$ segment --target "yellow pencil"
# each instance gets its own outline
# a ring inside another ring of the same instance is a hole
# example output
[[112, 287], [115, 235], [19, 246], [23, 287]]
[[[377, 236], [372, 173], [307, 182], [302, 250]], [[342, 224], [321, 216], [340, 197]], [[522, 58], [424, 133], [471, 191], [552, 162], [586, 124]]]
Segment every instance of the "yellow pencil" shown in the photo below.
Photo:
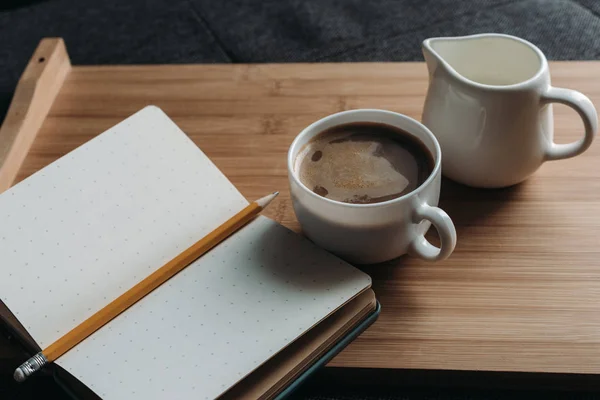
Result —
[[182, 270], [195, 260], [218, 244], [257, 216], [279, 193], [275, 192], [271, 194], [253, 202], [243, 209], [220, 226], [167, 263], [123, 294], [87, 319], [42, 351], [32, 357], [15, 370], [14, 377], [16, 381], [21, 382], [48, 363], [54, 361], [148, 294]]

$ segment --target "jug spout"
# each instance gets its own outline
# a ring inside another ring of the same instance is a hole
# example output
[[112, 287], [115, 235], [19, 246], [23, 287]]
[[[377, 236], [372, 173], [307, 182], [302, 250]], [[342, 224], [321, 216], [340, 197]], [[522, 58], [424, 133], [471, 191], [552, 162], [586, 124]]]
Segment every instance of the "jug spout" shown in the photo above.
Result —
[[474, 54], [466, 54], [465, 49], [468, 45], [468, 40], [477, 38], [481, 35], [469, 35], [471, 36], [429, 38], [423, 41], [422, 46], [422, 50], [428, 70], [431, 79], [436, 72], [441, 69], [445, 75], [459, 79], [464, 79], [465, 68], [462, 68], [462, 64], [477, 63], [474, 58]]
[[430, 78], [433, 76], [437, 68], [440, 67], [441, 62], [440, 57], [433, 48], [432, 44], [439, 40], [439, 38], [430, 38], [422, 41], [422, 50], [424, 58], [426, 63]]
[[427, 38], [422, 44], [422, 49], [431, 78], [437, 69], [444, 69], [450, 77], [460, 80], [462, 83], [483, 88], [517, 85], [541, 76], [547, 67], [547, 62], [542, 52], [534, 45], [520, 38], [508, 35], [489, 33], [458, 37]]

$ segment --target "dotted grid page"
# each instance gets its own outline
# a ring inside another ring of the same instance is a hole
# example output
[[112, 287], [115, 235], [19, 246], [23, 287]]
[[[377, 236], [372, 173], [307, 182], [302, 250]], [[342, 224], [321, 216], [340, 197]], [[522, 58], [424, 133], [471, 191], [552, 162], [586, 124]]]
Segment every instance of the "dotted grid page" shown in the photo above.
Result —
[[210, 399], [215, 398], [371, 284], [370, 277], [268, 218], [261, 216], [195, 262], [57, 361], [104, 399]]
[[184, 133], [157, 107], [147, 107], [63, 157], [0, 195], [0, 297], [42, 348], [46, 347], [244, 207], [248, 203], [226, 178]]

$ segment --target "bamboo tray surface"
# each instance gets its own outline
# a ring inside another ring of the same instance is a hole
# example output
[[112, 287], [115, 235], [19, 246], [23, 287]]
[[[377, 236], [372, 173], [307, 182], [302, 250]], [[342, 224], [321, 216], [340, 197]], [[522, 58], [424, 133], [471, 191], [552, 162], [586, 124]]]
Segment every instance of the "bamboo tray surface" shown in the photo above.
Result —
[[[546, 163], [532, 178], [520, 185], [504, 190], [475, 190], [444, 180], [441, 204], [457, 225], [458, 240], [456, 251], [447, 261], [433, 264], [406, 257], [385, 264], [361, 268], [373, 276], [373, 287], [383, 308], [379, 320], [329, 364], [336, 367], [578, 373], [600, 373], [600, 158], [600, 143], [594, 143], [586, 153], [573, 159]], [[285, 154], [295, 135], [311, 122], [334, 112], [357, 108], [384, 108], [419, 119], [428, 82], [424, 63], [109, 66], [71, 66], [66, 55], [58, 57], [63, 42], [45, 39], [30, 61], [39, 63], [40, 51], [45, 51], [45, 70], [57, 64], [52, 79], [40, 79], [38, 85], [59, 84], [44, 91], [50, 98], [49, 111], [42, 109], [33, 116], [39, 119], [39, 130], [18, 133], [27, 139], [31, 135], [32, 147], [25, 146], [22, 164], [17, 154], [7, 158], [15, 173], [5, 166], [3, 182], [18, 182], [149, 104], [161, 107], [213, 161], [248, 199], [255, 199], [272, 190], [281, 190], [280, 198], [265, 214], [299, 232], [289, 197]], [[551, 62], [553, 85], [583, 91], [600, 107], [600, 62]], [[567, 107], [554, 106], [557, 142], [573, 141], [582, 135], [583, 127], [578, 115]], [[39, 93], [33, 95], [32, 107], [19, 106], [18, 90], [4, 125], [20, 120], [14, 110], [40, 110]], [[0, 153], [10, 147], [5, 126], [0, 133]]]

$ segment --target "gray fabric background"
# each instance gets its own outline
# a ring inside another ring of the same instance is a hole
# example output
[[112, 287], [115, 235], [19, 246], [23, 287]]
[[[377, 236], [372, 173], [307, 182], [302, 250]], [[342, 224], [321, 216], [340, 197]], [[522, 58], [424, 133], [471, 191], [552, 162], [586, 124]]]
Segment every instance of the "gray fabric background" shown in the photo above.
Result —
[[595, 0], [473, 0], [467, 1], [445, 0], [142, 0], [55, 0], [39, 1], [20, 7], [3, 7], [0, 1], [0, 116], [4, 115], [19, 76], [40, 39], [49, 36], [64, 37], [73, 64], [187, 63], [276, 62], [421, 60], [420, 43], [426, 37], [458, 35], [492, 31], [518, 35], [538, 45], [550, 59], [600, 59], [600, 2]]
[[[49, 36], [64, 37], [73, 64], [296, 62], [393, 61], [421, 60], [420, 44], [426, 37], [459, 35], [483, 32], [500, 32], [520, 36], [538, 45], [551, 60], [600, 59], [600, 0], [481, 0], [477, 1], [429, 0], [108, 0], [101, 1], [81, 0], [27, 0], [23, 6], [16, 0], [0, 2], [0, 120], [4, 116], [19, 76], [40, 39]], [[597, 397], [590, 394], [430, 389], [396, 389], [376, 387], [351, 387], [321, 385], [303, 387], [295, 399], [385, 399], [428, 400], [522, 399], [536, 397], [551, 399], [589, 399]], [[14, 387], [6, 377], [0, 377], [0, 398], [64, 398], [51, 381], [41, 379], [19, 387]]]

